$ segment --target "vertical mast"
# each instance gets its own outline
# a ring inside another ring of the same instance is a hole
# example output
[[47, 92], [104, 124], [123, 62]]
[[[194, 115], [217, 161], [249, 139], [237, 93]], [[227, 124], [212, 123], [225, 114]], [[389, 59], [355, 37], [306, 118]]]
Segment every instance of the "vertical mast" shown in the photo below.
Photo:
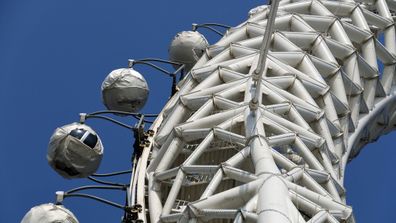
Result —
[[[256, 69], [254, 70], [253, 79], [256, 86], [255, 95], [254, 93], [253, 97], [251, 101], [251, 104], [257, 104], [258, 102], [259, 95], [261, 90], [261, 80], [264, 72], [266, 72], [266, 62], [269, 46], [273, 32], [275, 20], [279, 4], [279, 0], [274, 0], [270, 1], [270, 10], [267, 24], [263, 38], [262, 44], [260, 50], [258, 62]], [[253, 108], [257, 108], [257, 106], [253, 106]]]
[[287, 207], [288, 191], [280, 176], [280, 172], [271, 154], [271, 147], [266, 143], [264, 126], [262, 122], [262, 112], [259, 105], [261, 104], [261, 88], [263, 73], [266, 72], [266, 61], [273, 30], [274, 23], [279, 3], [279, 0], [272, 0], [268, 20], [259, 54], [258, 60], [251, 68], [250, 73], [252, 77], [251, 85], [247, 84], [247, 92], [251, 93], [246, 95], [245, 101], [250, 101], [250, 105], [245, 112], [245, 120], [246, 138], [249, 139], [248, 146], [250, 147], [252, 160], [255, 170], [255, 175], [264, 180], [258, 189], [257, 211], [258, 217], [258, 222], [268, 222], [287, 223], [292, 221], [288, 218], [289, 212]]

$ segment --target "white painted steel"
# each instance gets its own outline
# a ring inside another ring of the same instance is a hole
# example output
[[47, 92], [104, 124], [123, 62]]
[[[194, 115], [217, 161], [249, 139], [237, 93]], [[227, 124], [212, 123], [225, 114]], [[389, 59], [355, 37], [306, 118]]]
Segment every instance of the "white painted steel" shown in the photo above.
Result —
[[[254, 83], [253, 74], [257, 67], [264, 32], [268, 24], [269, 6], [261, 6], [250, 11], [248, 20], [228, 30], [224, 37], [208, 48], [179, 86], [179, 90], [168, 102], [151, 128], [155, 133], [139, 160], [134, 175], [131, 204], [140, 204], [144, 207], [138, 217], [146, 222], [311, 222], [354, 222], [352, 208], [346, 204], [345, 191], [343, 187], [344, 173], [347, 162], [355, 157], [364, 145], [393, 130], [396, 124], [396, 81], [394, 77], [396, 67], [395, 16], [396, 4], [393, 0], [359, 1], [281, 0], [267, 54], [259, 86]], [[257, 90], [258, 107], [253, 109], [249, 105]]]

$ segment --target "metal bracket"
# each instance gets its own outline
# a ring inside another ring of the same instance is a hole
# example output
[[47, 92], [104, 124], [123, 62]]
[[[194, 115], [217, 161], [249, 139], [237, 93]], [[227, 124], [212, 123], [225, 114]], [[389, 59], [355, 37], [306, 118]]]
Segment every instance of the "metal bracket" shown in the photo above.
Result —
[[56, 191], [56, 204], [58, 205], [62, 204], [62, 203], [64, 199], [65, 192], [63, 191]]

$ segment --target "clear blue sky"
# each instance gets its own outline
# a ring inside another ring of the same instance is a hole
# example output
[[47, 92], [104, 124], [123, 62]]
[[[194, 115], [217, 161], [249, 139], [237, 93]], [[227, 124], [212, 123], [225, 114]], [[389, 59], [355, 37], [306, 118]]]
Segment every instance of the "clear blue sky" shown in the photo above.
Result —
[[[0, 200], [0, 222], [19, 222], [25, 213], [34, 205], [54, 201], [54, 191], [64, 190], [90, 183], [84, 180], [66, 180], [57, 175], [48, 165], [45, 157], [49, 138], [56, 127], [78, 120], [78, 113], [100, 110], [104, 108], [101, 102], [100, 89], [101, 82], [111, 70], [127, 66], [127, 58], [137, 59], [147, 57], [167, 58], [167, 48], [173, 36], [179, 31], [191, 29], [191, 23], [215, 22], [236, 25], [245, 20], [249, 9], [265, 1], [208, 0], [202, 1], [138, 1], [130, 0], [108, 1], [82, 1], [72, 0], [66, 1], [44, 0], [35, 1], [3, 0], [0, 4], [0, 98], [1, 103], [0, 152], [1, 195]], [[368, 147], [348, 167], [346, 183], [349, 198], [348, 203], [353, 205], [358, 222], [393, 222], [396, 217], [396, 196], [394, 192], [396, 185], [394, 166], [396, 162], [395, 137], [394, 133], [380, 139], [376, 144]], [[101, 137], [106, 151], [99, 172], [105, 172], [128, 169], [133, 140], [130, 132], [102, 121], [88, 121]], [[81, 222], [119, 222], [122, 214], [120, 210], [87, 200], [72, 198], [65, 202], [66, 206], [74, 212]], [[170, 80], [153, 70], [139, 66], [135, 68], [145, 75], [151, 89], [150, 97], [144, 112], [158, 113], [168, 97]], [[102, 193], [104, 197], [123, 203], [122, 193], [116, 191], [109, 193]], [[204, 32], [213, 44], [217, 37]], [[130, 177], [116, 179], [126, 182]], [[123, 120], [133, 124], [133, 120]]]

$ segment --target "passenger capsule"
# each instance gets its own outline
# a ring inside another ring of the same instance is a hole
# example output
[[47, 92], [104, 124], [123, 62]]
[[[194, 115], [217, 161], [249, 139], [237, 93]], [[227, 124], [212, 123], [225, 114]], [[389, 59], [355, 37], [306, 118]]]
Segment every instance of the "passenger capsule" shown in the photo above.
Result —
[[61, 205], [57, 205], [50, 203], [46, 204], [44, 204], [34, 207], [27, 213], [26, 214], [22, 220], [21, 223], [79, 223], [79, 222], [72, 212], [67, 209], [63, 206]]
[[76, 123], [71, 123], [73, 124], [66, 125], [56, 129], [51, 138], [49, 144], [47, 156], [47, 159], [51, 167], [58, 173], [65, 178], [69, 179], [76, 178], [85, 178], [95, 173], [99, 166], [103, 155], [103, 146], [99, 137], [90, 127], [84, 124]]
[[169, 59], [172, 61], [181, 63], [186, 65], [185, 69], [188, 71], [190, 70], [204, 53], [209, 44], [205, 37], [197, 31], [184, 31], [177, 34], [172, 41], [169, 48]]
[[105, 106], [110, 110], [115, 110], [127, 112], [136, 112], [140, 110], [145, 104], [147, 100], [149, 94], [149, 90], [148, 85], [146, 81], [143, 76], [132, 68], [121, 68], [113, 71], [107, 76], [102, 84], [102, 99]]

